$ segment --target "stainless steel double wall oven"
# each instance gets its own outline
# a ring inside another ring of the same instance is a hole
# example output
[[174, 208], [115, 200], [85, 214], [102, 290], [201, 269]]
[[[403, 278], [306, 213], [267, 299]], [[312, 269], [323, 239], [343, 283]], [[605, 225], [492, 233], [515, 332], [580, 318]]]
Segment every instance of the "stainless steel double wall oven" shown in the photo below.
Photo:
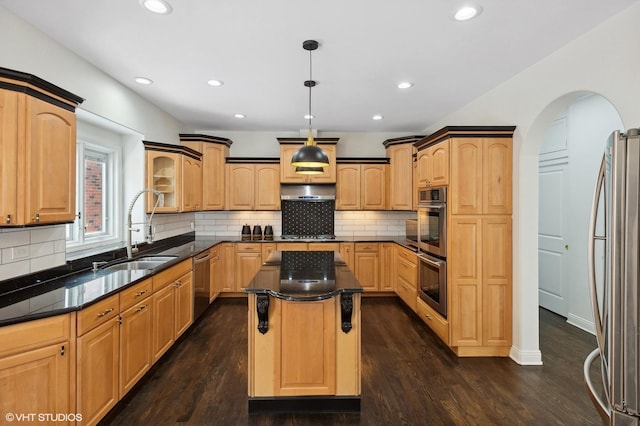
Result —
[[445, 187], [418, 188], [417, 220], [407, 220], [407, 241], [418, 249], [418, 294], [421, 299], [446, 318], [447, 314], [447, 274], [446, 259], [447, 247], [446, 198], [447, 192]]

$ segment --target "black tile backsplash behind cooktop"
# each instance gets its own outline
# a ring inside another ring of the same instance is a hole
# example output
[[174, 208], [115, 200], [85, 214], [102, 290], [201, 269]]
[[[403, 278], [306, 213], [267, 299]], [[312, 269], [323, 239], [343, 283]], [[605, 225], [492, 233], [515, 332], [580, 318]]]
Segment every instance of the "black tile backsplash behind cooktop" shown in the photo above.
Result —
[[305, 235], [309, 236], [316, 235], [334, 235], [334, 217], [335, 201], [331, 200], [317, 201], [312, 202], [308, 201], [302, 201], [282, 200], [281, 205], [282, 231], [282, 235]]

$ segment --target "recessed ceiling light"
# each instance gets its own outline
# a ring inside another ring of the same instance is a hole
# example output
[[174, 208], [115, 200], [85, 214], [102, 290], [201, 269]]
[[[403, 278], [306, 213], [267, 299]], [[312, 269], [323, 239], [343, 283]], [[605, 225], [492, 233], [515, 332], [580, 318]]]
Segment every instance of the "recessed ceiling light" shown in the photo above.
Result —
[[168, 14], [172, 12], [172, 7], [167, 1], [163, 0], [140, 0], [140, 4], [145, 8], [150, 11], [154, 13], [161, 14]]
[[145, 85], [149, 85], [153, 83], [154, 82], [150, 79], [143, 77], [135, 77], [135, 79], [134, 79], [137, 83]]
[[234, 114], [234, 117], [238, 119], [242, 119], [246, 117], [244, 114], [241, 114], [237, 113], [239, 114]]
[[304, 118], [307, 120], [315, 118], [315, 116], [314, 115], [306, 114], [305, 114]]
[[476, 17], [481, 13], [482, 9], [480, 6], [464, 6], [457, 10], [454, 15], [454, 19], [457, 21], [466, 21]]
[[377, 115], [373, 115], [372, 118], [374, 120], [382, 120], [383, 118], [383, 116], [379, 114], [375, 114]]
[[400, 89], [405, 89], [409, 88], [413, 86], [413, 83], [409, 82], [401, 82], [397, 84], [397, 87]]
[[207, 82], [210, 86], [218, 87], [223, 85], [225, 83], [221, 82], [223, 81], [217, 80], [212, 79]]

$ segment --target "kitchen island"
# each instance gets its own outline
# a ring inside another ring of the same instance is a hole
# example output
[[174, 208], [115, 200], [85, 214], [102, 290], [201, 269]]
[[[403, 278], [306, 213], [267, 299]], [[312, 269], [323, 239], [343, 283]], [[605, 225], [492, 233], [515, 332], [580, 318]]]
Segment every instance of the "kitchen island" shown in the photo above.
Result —
[[360, 411], [360, 360], [361, 356], [360, 301], [361, 286], [338, 252], [325, 251], [315, 252], [292, 251], [288, 252], [275, 251], [269, 256], [248, 286], [248, 380], [249, 412], [276, 411], [313, 411], [317, 412]]

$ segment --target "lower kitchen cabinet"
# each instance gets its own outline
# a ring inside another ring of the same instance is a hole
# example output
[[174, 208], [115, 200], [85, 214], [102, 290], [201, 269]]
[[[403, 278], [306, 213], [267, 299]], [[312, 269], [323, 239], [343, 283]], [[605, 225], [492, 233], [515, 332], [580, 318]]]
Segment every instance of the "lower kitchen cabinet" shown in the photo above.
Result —
[[222, 264], [223, 264], [220, 258], [220, 247], [219, 245], [210, 249], [210, 270], [209, 299], [209, 303], [213, 302], [213, 301], [220, 293], [222, 289], [222, 278], [223, 276], [221, 268]]
[[158, 360], [173, 344], [175, 340], [174, 323], [175, 325], [175, 297], [174, 288], [169, 285], [155, 292], [152, 298], [152, 315], [153, 319], [152, 336], [152, 353], [154, 362]]
[[2, 391], [0, 399], [0, 412], [5, 413], [76, 413], [75, 394], [75, 314], [66, 314], [59, 316], [12, 325], [0, 328], [0, 387]]
[[379, 243], [380, 261], [380, 275], [379, 290], [386, 292], [394, 292], [394, 284], [395, 274], [394, 270], [395, 262], [395, 243], [387, 242]]
[[235, 292], [235, 248], [233, 243], [224, 243], [215, 247], [219, 247], [219, 254], [220, 260], [219, 271], [220, 275], [215, 275], [216, 279], [220, 279], [219, 288], [222, 293]]
[[175, 301], [175, 337], [176, 339], [182, 335], [189, 327], [193, 323], [194, 301], [194, 293], [192, 272], [190, 271], [179, 278], [175, 284], [175, 292], [176, 296]]
[[120, 322], [119, 317], [115, 316], [105, 323], [79, 337], [77, 341], [77, 412], [83, 415], [83, 425], [95, 425], [114, 407], [119, 400], [120, 328]]
[[379, 274], [380, 270], [379, 247], [379, 243], [355, 243], [355, 253], [354, 258], [355, 268], [354, 273], [356, 277], [365, 291], [379, 291]]
[[339, 244], [339, 251], [345, 262], [350, 269], [354, 272], [355, 266], [355, 256], [354, 258], [355, 243], [343, 242]]
[[447, 320], [425, 303], [422, 299], [418, 298], [417, 301], [417, 308], [416, 312], [422, 320], [445, 344], [449, 345], [449, 324]]
[[395, 268], [396, 280], [394, 284], [394, 288], [397, 295], [402, 299], [405, 304], [415, 312], [417, 311], [417, 291], [418, 281], [417, 258], [415, 253], [408, 249], [396, 245], [395, 256]]
[[152, 324], [153, 320], [152, 311], [152, 303], [151, 299], [147, 298], [137, 304], [131, 307], [120, 314], [121, 321], [120, 342], [120, 369], [119, 392], [120, 398], [124, 397], [131, 389], [144, 375], [150, 368], [153, 362], [151, 348]]

